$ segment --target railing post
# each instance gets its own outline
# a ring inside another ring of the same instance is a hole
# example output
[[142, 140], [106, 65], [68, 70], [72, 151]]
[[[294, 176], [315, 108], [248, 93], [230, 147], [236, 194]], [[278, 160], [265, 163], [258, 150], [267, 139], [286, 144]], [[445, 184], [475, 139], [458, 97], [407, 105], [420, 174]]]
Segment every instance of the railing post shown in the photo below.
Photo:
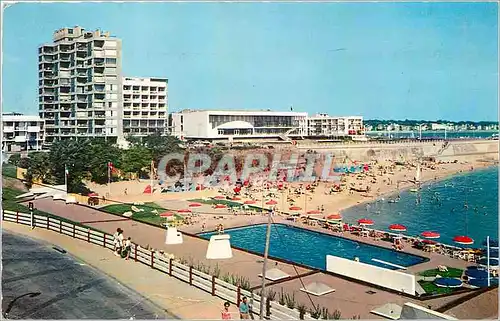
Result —
[[138, 246], [139, 245], [135, 244], [134, 249], [134, 259], [137, 263], [137, 250]]
[[19, 213], [17, 210], [16, 215], [16, 223], [19, 223]]
[[239, 307], [241, 299], [241, 289], [239, 285], [237, 288], [237, 306]]
[[189, 284], [192, 285], [192, 269], [193, 269], [191, 265], [189, 268]]
[[87, 235], [88, 233], [87, 238], [87, 240], [90, 244], [90, 228], [88, 228], [88, 232]]
[[215, 290], [215, 280], [216, 278], [213, 274], [212, 279], [212, 296], [215, 296], [216, 295]]
[[106, 249], [106, 233], [104, 233], [103, 241], [103, 245]]
[[46, 221], [47, 229], [50, 229], [49, 224], [49, 218], [50, 217], [46, 216], [47, 220]]
[[77, 225], [73, 224], [73, 238], [77, 237], [76, 236], [76, 226]]
[[173, 264], [173, 260], [171, 257], [169, 260], [169, 276], [172, 277], [172, 270]]
[[4, 213], [5, 215], [5, 210], [2, 210], [2, 220], [6, 219], [5, 218]]
[[60, 223], [59, 226], [60, 224], [59, 228], [60, 234], [63, 234], [62, 229], [62, 222], [63, 221], [59, 220]]
[[155, 252], [151, 251], [151, 268], [154, 268], [154, 253]]

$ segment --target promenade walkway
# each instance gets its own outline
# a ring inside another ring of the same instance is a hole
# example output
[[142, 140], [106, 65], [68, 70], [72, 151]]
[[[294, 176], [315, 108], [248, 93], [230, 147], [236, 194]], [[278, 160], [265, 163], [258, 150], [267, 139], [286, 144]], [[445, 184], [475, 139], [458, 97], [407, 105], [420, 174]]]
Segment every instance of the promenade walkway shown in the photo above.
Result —
[[[34, 201], [36, 208], [76, 221], [112, 234], [119, 227], [123, 229], [125, 236], [131, 236], [133, 241], [144, 246], [149, 245], [157, 249], [172, 253], [177, 257], [187, 258], [192, 257], [195, 263], [200, 261], [214, 266], [217, 262], [223, 274], [227, 272], [248, 278], [252, 287], [259, 286], [262, 266], [262, 257], [237, 250], [233, 250], [233, 258], [227, 260], [209, 261], [204, 258], [208, 243], [206, 240], [185, 236], [183, 245], [164, 245], [165, 230], [78, 205], [67, 205], [62, 202], [55, 202], [49, 199], [43, 199]], [[379, 318], [370, 313], [371, 310], [388, 302], [402, 305], [406, 302], [411, 302], [436, 309], [464, 295], [458, 295], [428, 300], [423, 302], [400, 296], [394, 293], [349, 281], [323, 273], [310, 274], [310, 269], [297, 267], [298, 274], [303, 275], [304, 283], [315, 282], [322, 282], [337, 290], [323, 297], [313, 297], [314, 304], [326, 307], [331, 311], [338, 308], [342, 313], [342, 318], [348, 318], [357, 315], [364, 319]], [[310, 306], [308, 298], [299, 290], [301, 286], [300, 281], [296, 279], [272, 286], [276, 292], [281, 292], [282, 287], [286, 293], [293, 294], [297, 300]], [[292, 276], [298, 275], [292, 265], [280, 262], [271, 261], [270, 268], [275, 266]], [[208, 304], [206, 311], [214, 311], [213, 316], [219, 318], [220, 299], [218, 304]], [[151, 281], [149, 287], [140, 285], [144, 291], [152, 291], [165, 281]], [[186, 295], [179, 295], [184, 298], [192, 296]], [[174, 313], [178, 313], [177, 310], [168, 310]], [[189, 304], [186, 309], [190, 309]]]
[[[223, 300], [169, 276], [132, 260], [126, 261], [116, 256], [110, 251], [101, 247], [62, 235], [48, 230], [37, 228], [31, 230], [29, 226], [21, 225], [3, 221], [3, 228], [9, 231], [36, 239], [43, 240], [59, 247], [91, 266], [99, 270], [113, 278], [123, 285], [134, 290], [158, 306], [181, 319], [220, 319], [220, 312]], [[232, 312], [237, 312], [236, 307], [232, 306]]]

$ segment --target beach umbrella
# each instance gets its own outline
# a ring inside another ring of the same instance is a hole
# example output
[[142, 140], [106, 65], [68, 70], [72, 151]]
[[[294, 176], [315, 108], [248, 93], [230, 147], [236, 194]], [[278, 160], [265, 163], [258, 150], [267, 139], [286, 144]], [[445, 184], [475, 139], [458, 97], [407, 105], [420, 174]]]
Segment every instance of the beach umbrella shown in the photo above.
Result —
[[437, 244], [437, 243], [436, 241], [425, 239], [427, 240], [423, 240], [422, 243], [432, 245]]
[[218, 209], [228, 208], [227, 207], [227, 206], [223, 204], [216, 204], [215, 208]]
[[235, 201], [239, 201], [242, 199], [238, 197], [233, 197], [232, 200]]
[[342, 216], [340, 214], [336, 213], [335, 214], [331, 214], [326, 217], [328, 221], [329, 220], [341, 220], [342, 218]]
[[192, 203], [188, 205], [190, 206], [188, 207], [199, 207], [203, 205], [199, 203]]
[[189, 209], [180, 209], [176, 211], [179, 213], [189, 213], [193, 212]]
[[374, 224], [373, 220], [367, 219], [368, 218], [365, 218], [361, 219], [357, 221], [359, 225], [361, 225], [370, 226]]
[[293, 206], [289, 208], [289, 210], [294, 211], [299, 211], [303, 208], [297, 206]]
[[158, 216], [163, 217], [170, 217], [174, 216], [174, 213], [170, 212], [166, 212], [162, 213]]
[[271, 201], [268, 201], [264, 204], [269, 205], [276, 205], [277, 203], [277, 201], [273, 200], [269, 200]]
[[455, 236], [453, 239], [454, 242], [459, 244], [466, 245], [470, 245], [474, 243], [474, 240], [471, 238], [467, 236]]
[[[499, 265], [499, 259], [497, 258], [491, 258], [490, 257], [489, 262], [490, 267], [498, 267]], [[487, 257], [483, 257], [478, 260], [478, 264], [485, 266], [489, 264], [488, 263]]]
[[89, 192], [88, 197], [98, 197], [99, 195], [97, 193], [93, 192], [91, 193], [90, 194]]
[[402, 232], [407, 231], [407, 229], [404, 225], [398, 224], [393, 224], [389, 226], [389, 229], [392, 231]]
[[227, 199], [226, 198], [226, 197], [222, 195], [217, 195], [219, 196], [215, 196], [214, 199], [221, 200]]
[[311, 210], [306, 213], [308, 214], [313, 214], [311, 215], [317, 214], [321, 214], [321, 211], [317, 210]]
[[486, 270], [480, 269], [468, 269], [465, 271], [465, 275], [471, 278], [478, 279], [487, 279], [488, 277], [488, 273]]
[[[488, 280], [486, 279], [478, 279], [472, 278], [474, 279], [469, 280], [468, 283], [473, 286], [480, 287], [488, 287]], [[491, 280], [490, 278], [491, 285], [498, 285], [499, 278], [492, 278]]]
[[243, 203], [247, 205], [254, 204], [257, 202], [255, 200], [248, 200]]
[[440, 238], [440, 234], [436, 232], [430, 231], [425, 231], [421, 233], [421, 236], [429, 239], [435, 239]]

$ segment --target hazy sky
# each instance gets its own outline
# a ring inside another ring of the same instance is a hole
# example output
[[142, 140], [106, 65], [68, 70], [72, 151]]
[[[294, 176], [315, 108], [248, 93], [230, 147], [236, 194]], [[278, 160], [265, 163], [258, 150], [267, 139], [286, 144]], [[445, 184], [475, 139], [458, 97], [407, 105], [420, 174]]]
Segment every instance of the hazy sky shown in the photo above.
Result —
[[37, 72], [38, 64], [37, 46], [51, 40], [54, 29], [79, 25], [87, 29], [102, 29], [123, 40], [123, 71], [125, 76], [155, 76], [169, 78], [169, 110], [192, 109], [260, 109], [289, 110], [292, 104], [297, 111], [326, 112], [332, 115], [362, 115], [366, 118], [476, 120], [498, 120], [498, 5], [494, 3], [212, 3], [87, 3], [72, 4], [40, 3], [36, 4], [20, 3], [7, 8], [4, 13], [3, 56], [3, 110], [36, 114], [38, 110]]

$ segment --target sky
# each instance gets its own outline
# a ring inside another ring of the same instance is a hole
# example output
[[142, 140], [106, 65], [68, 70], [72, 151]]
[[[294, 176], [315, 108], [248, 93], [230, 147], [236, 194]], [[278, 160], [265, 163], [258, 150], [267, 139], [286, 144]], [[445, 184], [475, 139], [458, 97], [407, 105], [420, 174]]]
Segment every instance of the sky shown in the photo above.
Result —
[[485, 120], [498, 121], [498, 5], [493, 3], [241, 3], [18, 3], [5, 9], [3, 25], [3, 60], [2, 83], [4, 112], [14, 111], [32, 114], [38, 113], [38, 46], [51, 41], [55, 29], [79, 25], [86, 29], [102, 29], [122, 39], [122, 67], [124, 76], [165, 77], [169, 79], [169, 110], [196, 109], [268, 109], [280, 111], [299, 111], [328, 113], [333, 116], [360, 115], [368, 119]]

